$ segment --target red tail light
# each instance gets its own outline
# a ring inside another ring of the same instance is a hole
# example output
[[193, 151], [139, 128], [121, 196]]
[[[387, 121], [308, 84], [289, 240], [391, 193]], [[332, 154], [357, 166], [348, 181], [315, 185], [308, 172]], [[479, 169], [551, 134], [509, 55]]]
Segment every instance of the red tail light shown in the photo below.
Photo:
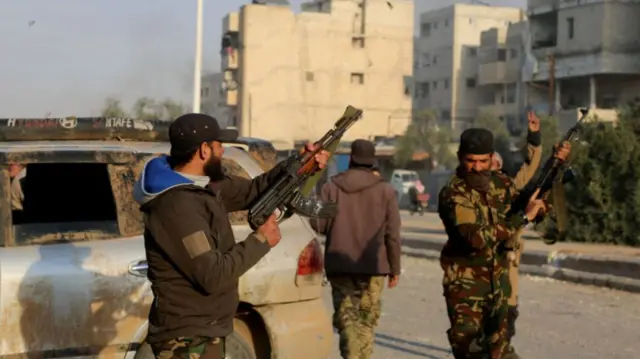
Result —
[[298, 262], [297, 275], [311, 275], [323, 272], [324, 266], [324, 260], [322, 250], [319, 241], [315, 238], [308, 243], [299, 255]]

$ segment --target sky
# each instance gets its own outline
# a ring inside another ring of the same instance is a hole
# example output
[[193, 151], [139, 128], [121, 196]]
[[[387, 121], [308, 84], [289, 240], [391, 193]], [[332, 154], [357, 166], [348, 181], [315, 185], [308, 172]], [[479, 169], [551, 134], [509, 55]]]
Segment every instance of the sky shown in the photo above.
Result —
[[[195, 41], [196, 0], [0, 0], [0, 118], [14, 117], [85, 116], [98, 115], [107, 97], [119, 98], [128, 109], [138, 97], [146, 96], [160, 100], [170, 98], [184, 103], [190, 107], [192, 102]], [[222, 21], [224, 15], [251, 1], [225, 0], [204, 0], [203, 43], [203, 73], [217, 72], [220, 61], [219, 55]], [[455, 0], [416, 0], [417, 12], [451, 5]], [[526, 0], [485, 0], [493, 5], [522, 6]], [[303, 0], [290, 0], [292, 9], [297, 12]]]

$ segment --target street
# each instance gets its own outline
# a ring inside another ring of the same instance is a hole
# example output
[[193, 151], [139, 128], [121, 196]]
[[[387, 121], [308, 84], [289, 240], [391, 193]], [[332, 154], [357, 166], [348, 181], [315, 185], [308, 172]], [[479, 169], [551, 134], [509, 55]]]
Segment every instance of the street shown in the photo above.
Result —
[[[573, 284], [535, 277], [524, 276], [521, 280], [520, 311], [515, 342], [518, 353], [526, 359], [640, 358], [640, 335], [637, 330], [640, 319], [640, 295], [600, 288]], [[448, 328], [444, 302], [441, 292], [441, 270], [437, 262], [419, 258], [403, 257], [404, 274], [398, 287], [392, 290], [386, 290], [383, 296], [383, 313], [376, 335], [376, 344], [373, 357], [377, 359], [388, 358], [400, 359], [409, 358], [452, 358], [445, 332]], [[340, 358], [336, 338], [333, 358]], [[327, 286], [325, 298], [330, 308], [330, 290]], [[434, 218], [424, 219], [430, 222]], [[403, 223], [406, 217], [403, 213]]]

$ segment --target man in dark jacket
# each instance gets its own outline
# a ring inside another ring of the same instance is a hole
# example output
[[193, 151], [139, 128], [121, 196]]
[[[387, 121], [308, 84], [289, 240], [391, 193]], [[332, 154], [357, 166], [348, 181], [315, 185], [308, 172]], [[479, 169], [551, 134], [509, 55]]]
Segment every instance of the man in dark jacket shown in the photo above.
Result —
[[[203, 114], [188, 114], [179, 117], [170, 125], [169, 134], [171, 146], [170, 156], [157, 157], [147, 162], [133, 193], [144, 214], [146, 258], [148, 262], [148, 277], [155, 297], [149, 315], [149, 329], [146, 341], [150, 344], [156, 357], [213, 359], [224, 358], [224, 338], [233, 332], [233, 321], [239, 301], [238, 288], [239, 277], [255, 264], [279, 242], [281, 235], [274, 216], [243, 241], [236, 243], [228, 217], [228, 212], [243, 210], [285, 169], [282, 163], [270, 171], [252, 180], [224, 176], [222, 169], [223, 142], [236, 140], [237, 131], [221, 129], [214, 118]], [[323, 152], [315, 158], [322, 169], [326, 163], [328, 154]]]
[[319, 233], [326, 235], [325, 270], [328, 279], [331, 284], [334, 309], [334, 327], [338, 330], [340, 338], [340, 351], [343, 358], [369, 358], [373, 351], [374, 331], [381, 313], [381, 295], [386, 276], [390, 279], [388, 285], [390, 289], [397, 285], [401, 271], [401, 247], [400, 230], [401, 222], [397, 200], [393, 188], [380, 177], [373, 173], [372, 169], [375, 164], [375, 147], [372, 142], [364, 140], [355, 140], [351, 148], [351, 162], [348, 170], [333, 177], [331, 181], [323, 186], [320, 197], [324, 201], [337, 201], [338, 215], [330, 220], [311, 220], [312, 227]]

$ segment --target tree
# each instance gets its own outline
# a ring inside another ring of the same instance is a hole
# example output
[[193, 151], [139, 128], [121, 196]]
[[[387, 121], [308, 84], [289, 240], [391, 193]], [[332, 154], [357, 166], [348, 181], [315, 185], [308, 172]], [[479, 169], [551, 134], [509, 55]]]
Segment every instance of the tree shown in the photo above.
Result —
[[451, 132], [443, 128], [438, 126], [433, 111], [429, 110], [423, 110], [416, 114], [412, 121], [407, 128], [404, 135], [399, 138], [396, 145], [396, 151], [394, 157], [395, 163], [402, 167], [406, 166], [412, 159], [413, 154], [417, 151], [423, 151], [429, 154], [430, 158], [435, 160], [440, 164], [448, 168], [455, 166], [456, 159], [454, 154], [450, 150], [448, 146], [451, 138]]
[[123, 118], [128, 116], [121, 105], [120, 100], [110, 97], [105, 100], [105, 104], [101, 112], [101, 116], [105, 117], [118, 118]]
[[158, 112], [158, 108], [155, 100], [147, 97], [140, 97], [134, 104], [132, 110], [132, 114], [134, 118], [142, 120], [150, 120], [159, 119]]
[[618, 125], [607, 123], [586, 124], [580, 137], [581, 141], [572, 145], [572, 166], [577, 174], [575, 180], [565, 186], [568, 214], [567, 240], [572, 241], [640, 245], [640, 131], [636, 130], [640, 111], [633, 105], [620, 111]]
[[110, 97], [105, 100], [105, 104], [101, 112], [101, 116], [106, 117], [127, 117], [145, 120], [156, 120], [171, 121], [177, 117], [187, 112], [187, 108], [185, 105], [168, 98], [160, 102], [148, 97], [141, 97], [135, 102], [130, 113], [127, 113], [122, 107], [120, 99]]

